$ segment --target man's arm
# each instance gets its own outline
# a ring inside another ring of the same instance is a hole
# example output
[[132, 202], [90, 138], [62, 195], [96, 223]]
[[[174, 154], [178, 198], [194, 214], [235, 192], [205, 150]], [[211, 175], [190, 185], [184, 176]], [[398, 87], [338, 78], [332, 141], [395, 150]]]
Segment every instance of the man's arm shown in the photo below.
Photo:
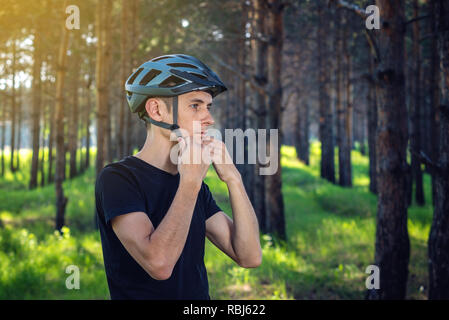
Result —
[[112, 227], [117, 236], [125, 248], [130, 254], [149, 275], [155, 279], [160, 280], [165, 280], [169, 278], [176, 263], [184, 247], [188, 233], [194, 208], [201, 185], [196, 182], [185, 181], [181, 180], [177, 192], [171, 205], [166, 215], [155, 230], [153, 225], [147, 215], [143, 212], [135, 212], [118, 216], [112, 219]]
[[180, 182], [176, 194], [168, 211], [156, 229], [154, 227], [146, 214], [142, 212], [136, 212], [119, 216], [112, 220], [112, 226], [115, 233], [131, 256], [154, 278], [160, 280], [165, 280], [170, 277], [174, 267], [180, 256], [185, 244], [198, 194], [210, 163], [206, 162], [195, 164], [191, 158], [196, 152], [201, 151], [201, 144], [189, 139], [179, 139], [181, 149], [178, 164], [178, 170], [180, 174]]
[[225, 145], [220, 141], [211, 140], [210, 144], [213, 150], [213, 165], [220, 179], [227, 184], [232, 210], [233, 220], [221, 211], [206, 220], [206, 234], [208, 239], [240, 265], [248, 268], [260, 266], [262, 259], [262, 252], [260, 244], [258, 221], [252, 205], [248, 197], [240, 175], [228, 153]]
[[242, 267], [247, 268], [251, 268], [258, 267], [262, 261], [262, 253], [260, 245], [258, 222], [253, 208], [247, 195], [242, 181], [235, 180], [227, 183], [232, 210], [233, 219], [229, 218], [225, 213], [221, 212], [216, 213], [206, 221], [206, 234], [209, 240], [238, 264]]

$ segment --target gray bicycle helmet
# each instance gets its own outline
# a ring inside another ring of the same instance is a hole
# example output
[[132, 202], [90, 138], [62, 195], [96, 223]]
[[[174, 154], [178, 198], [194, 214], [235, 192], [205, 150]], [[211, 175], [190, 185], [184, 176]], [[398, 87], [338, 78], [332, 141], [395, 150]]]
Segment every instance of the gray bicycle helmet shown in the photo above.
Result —
[[[205, 91], [210, 93], [214, 97], [228, 89], [214, 72], [197, 58], [188, 55], [180, 54], [171, 54], [154, 58], [142, 64], [126, 81], [125, 86], [127, 99], [131, 112], [138, 113], [139, 117], [143, 120], [164, 128], [171, 130], [175, 130], [179, 128], [177, 124], [178, 95], [193, 91]], [[153, 120], [148, 115], [145, 109], [145, 101], [152, 96], [156, 96], [173, 97], [173, 124]]]

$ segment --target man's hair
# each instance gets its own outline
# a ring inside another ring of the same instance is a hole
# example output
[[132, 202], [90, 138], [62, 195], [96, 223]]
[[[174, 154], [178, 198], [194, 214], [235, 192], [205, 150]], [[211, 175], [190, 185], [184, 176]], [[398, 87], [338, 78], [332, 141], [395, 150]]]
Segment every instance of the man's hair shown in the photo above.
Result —
[[[172, 99], [171, 97], [159, 96], [150, 96], [152, 97], [148, 97], [145, 101], [145, 105], [149, 98], [155, 98], [159, 99], [163, 101], [167, 107], [168, 112], [171, 112], [172, 106]], [[151, 128], [151, 123], [145, 121], [145, 123], [147, 131]], [[143, 109], [145, 112], [146, 114], [145, 106], [144, 104]], [[149, 115], [148, 116], [149, 118]]]

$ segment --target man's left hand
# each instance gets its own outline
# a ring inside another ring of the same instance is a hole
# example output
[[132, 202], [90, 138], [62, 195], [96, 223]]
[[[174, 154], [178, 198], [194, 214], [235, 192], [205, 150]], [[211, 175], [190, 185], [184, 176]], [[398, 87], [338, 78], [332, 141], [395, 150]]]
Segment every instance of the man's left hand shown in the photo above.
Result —
[[218, 176], [222, 181], [226, 183], [235, 182], [241, 182], [241, 176], [239, 172], [235, 166], [229, 154], [225, 144], [222, 141], [216, 140], [212, 137], [206, 137], [203, 141], [210, 149], [210, 154], [212, 163], [216, 171]]

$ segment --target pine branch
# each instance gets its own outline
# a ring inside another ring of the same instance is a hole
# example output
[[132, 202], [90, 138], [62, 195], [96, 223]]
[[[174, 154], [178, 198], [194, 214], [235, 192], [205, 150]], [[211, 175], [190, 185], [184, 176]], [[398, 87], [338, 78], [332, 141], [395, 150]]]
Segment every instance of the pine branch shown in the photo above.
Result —
[[430, 13], [429, 15], [425, 15], [413, 18], [405, 22], [405, 25], [407, 25], [421, 20], [426, 19], [431, 17]]
[[[365, 19], [369, 16], [365, 11], [365, 10], [358, 6], [354, 4], [344, 0], [329, 0], [329, 6], [333, 3], [335, 4], [337, 8], [342, 8], [350, 11], [353, 12], [359, 16], [363, 19]], [[379, 60], [380, 56], [380, 54], [378, 46], [373, 36], [372, 32], [369, 32], [365, 27], [365, 35], [368, 43], [372, 51], [373, 56], [378, 60]]]
[[409, 148], [410, 153], [414, 156], [422, 163], [426, 165], [431, 171], [438, 172], [442, 171], [443, 167], [442, 169], [441, 165], [433, 161], [425, 152], [421, 150], [418, 153], [415, 149]]
[[329, 0], [329, 5], [333, 3], [338, 7], [336, 8], [342, 8], [346, 9], [355, 13], [364, 19], [368, 18], [368, 14], [366, 14], [365, 10], [354, 4], [344, 0]]
[[219, 57], [212, 53], [210, 53], [210, 56], [219, 64], [223, 67], [237, 75], [240, 78], [245, 81], [249, 82], [250, 85], [260, 93], [267, 96], [269, 95], [269, 92], [264, 88], [256, 84], [254, 80], [248, 75], [243, 73], [233, 66], [230, 65], [221, 60]]

